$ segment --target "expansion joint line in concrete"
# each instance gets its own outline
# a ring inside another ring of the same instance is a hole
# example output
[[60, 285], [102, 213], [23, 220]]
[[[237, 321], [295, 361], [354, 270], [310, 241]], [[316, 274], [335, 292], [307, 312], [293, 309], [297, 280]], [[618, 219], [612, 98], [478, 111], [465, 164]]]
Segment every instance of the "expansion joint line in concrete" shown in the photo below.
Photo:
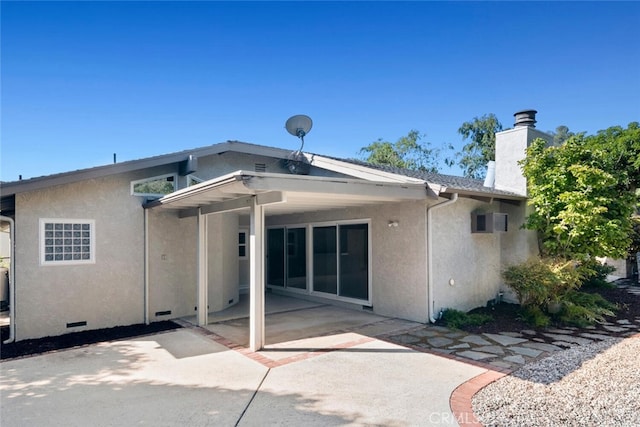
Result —
[[237, 427], [241, 421], [244, 415], [253, 401], [263, 384], [266, 378], [270, 372], [271, 368], [267, 368], [267, 370], [265, 374], [256, 389], [247, 403], [247, 404], [240, 415], [234, 426]]

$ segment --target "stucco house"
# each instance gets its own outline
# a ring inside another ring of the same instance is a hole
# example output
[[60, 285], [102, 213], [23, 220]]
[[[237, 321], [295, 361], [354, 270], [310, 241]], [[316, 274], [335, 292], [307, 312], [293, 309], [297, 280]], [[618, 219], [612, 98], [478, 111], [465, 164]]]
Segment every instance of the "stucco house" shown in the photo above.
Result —
[[421, 322], [433, 321], [444, 308], [467, 310], [485, 304], [501, 291], [501, 268], [538, 252], [534, 233], [521, 229], [526, 213], [526, 184], [517, 163], [529, 142], [538, 137], [550, 137], [534, 128], [535, 111], [516, 117], [515, 128], [497, 134], [495, 171], [484, 181], [375, 166], [357, 161], [301, 152], [302, 165], [291, 165], [291, 151], [233, 141], [154, 157], [1, 184], [1, 221], [12, 230], [11, 281], [10, 296], [11, 340], [21, 340], [84, 330], [156, 321], [196, 315], [199, 324], [207, 324], [209, 314], [238, 303], [241, 293], [250, 294], [250, 348], [261, 349], [264, 342], [264, 291], [341, 304], [360, 310]]

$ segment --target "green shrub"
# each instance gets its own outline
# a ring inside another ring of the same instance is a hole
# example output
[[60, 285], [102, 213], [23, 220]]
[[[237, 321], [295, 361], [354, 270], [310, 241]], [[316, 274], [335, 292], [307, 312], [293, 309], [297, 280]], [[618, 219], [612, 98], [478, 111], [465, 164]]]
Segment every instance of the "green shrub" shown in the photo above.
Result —
[[475, 313], [472, 314], [453, 309], [447, 309], [443, 312], [442, 319], [447, 327], [455, 329], [459, 329], [466, 326], [479, 326], [489, 322], [493, 319], [490, 315], [486, 315]]
[[568, 291], [579, 288], [583, 277], [573, 261], [568, 261], [560, 259], [531, 259], [524, 263], [508, 267], [502, 274], [505, 282], [516, 294], [522, 307], [543, 307], [550, 301], [555, 301]]
[[543, 312], [543, 310], [538, 306], [530, 306], [523, 309], [521, 313], [522, 319], [528, 324], [535, 328], [544, 328], [550, 325], [551, 321], [550, 316]]
[[593, 258], [581, 262], [578, 269], [583, 277], [583, 286], [593, 288], [610, 288], [615, 285], [608, 283], [606, 279], [608, 275], [615, 271], [615, 267], [600, 263], [599, 261]]
[[604, 299], [602, 295], [575, 291], [571, 291], [565, 295], [562, 299], [563, 310], [559, 313], [559, 320], [563, 323], [583, 327], [591, 325], [595, 323], [602, 323], [606, 321], [605, 316], [614, 316], [616, 311], [618, 310], [618, 306]]

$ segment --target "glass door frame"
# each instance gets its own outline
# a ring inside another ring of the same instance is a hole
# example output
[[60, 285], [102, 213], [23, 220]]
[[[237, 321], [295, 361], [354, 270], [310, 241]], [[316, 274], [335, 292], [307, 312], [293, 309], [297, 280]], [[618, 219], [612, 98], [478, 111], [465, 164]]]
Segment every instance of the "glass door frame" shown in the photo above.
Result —
[[[311, 280], [309, 268], [310, 262], [309, 264], [310, 236], [309, 237], [310, 230], [308, 224], [288, 224], [284, 225], [274, 225], [265, 227], [266, 230], [275, 229], [284, 229], [283, 237], [284, 251], [283, 258], [284, 262], [283, 266], [284, 280], [283, 286], [271, 285], [268, 282], [268, 273], [265, 274], [265, 286], [271, 289], [285, 290], [285, 291], [290, 292], [306, 294], [310, 293]], [[287, 286], [288, 272], [287, 257], [288, 237], [287, 230], [289, 229], [304, 229], [306, 242], [305, 246], [306, 280], [306, 285], [305, 289]], [[267, 257], [268, 255], [268, 240], [265, 238], [265, 267], [268, 263]], [[264, 235], [268, 236], [268, 230]]]
[[[265, 227], [267, 229], [284, 229], [285, 249], [285, 262], [284, 266], [285, 276], [285, 286], [278, 286], [266, 284], [267, 287], [274, 290], [277, 289], [289, 293], [295, 293], [314, 296], [339, 301], [356, 304], [362, 306], [372, 306], [372, 291], [373, 285], [372, 262], [372, 230], [370, 217], [361, 219], [339, 220], [304, 223], [273, 225]], [[368, 278], [367, 289], [367, 300], [340, 296], [340, 225], [349, 225], [352, 224], [367, 224], [367, 254], [368, 258], [367, 273]], [[318, 291], [313, 288], [313, 231], [314, 227], [328, 227], [331, 226], [336, 226], [337, 280], [338, 281], [336, 294]], [[306, 233], [306, 289], [295, 288], [286, 286], [286, 274], [287, 270], [286, 259], [286, 243], [287, 235], [286, 231], [291, 228], [304, 228]], [[265, 266], [267, 263], [266, 259], [268, 243], [265, 238]]]
[[[311, 281], [309, 294], [319, 296], [324, 298], [352, 303], [360, 305], [372, 306], [372, 284], [373, 280], [372, 271], [372, 241], [371, 218], [364, 219], [342, 220], [333, 221], [315, 222], [308, 224], [309, 229], [309, 242], [311, 246], [309, 258], [308, 277]], [[367, 243], [368, 269], [367, 300], [340, 296], [340, 228], [341, 225], [350, 225], [353, 224], [367, 224]], [[337, 276], [337, 289], [336, 294], [318, 291], [313, 288], [313, 227], [327, 227], [329, 226], [336, 226], [336, 232]]]

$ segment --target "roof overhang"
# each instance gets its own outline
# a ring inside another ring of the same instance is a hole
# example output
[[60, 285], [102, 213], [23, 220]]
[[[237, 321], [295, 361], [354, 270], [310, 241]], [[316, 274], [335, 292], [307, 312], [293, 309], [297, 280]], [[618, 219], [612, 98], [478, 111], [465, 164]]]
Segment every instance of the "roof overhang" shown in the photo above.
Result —
[[196, 216], [199, 212], [205, 214], [245, 209], [252, 205], [255, 196], [257, 203], [265, 205], [265, 212], [271, 215], [297, 213], [396, 202], [425, 200], [436, 196], [426, 183], [375, 182], [344, 178], [308, 176], [242, 171], [238, 171], [186, 188], [182, 189], [145, 204], [145, 209], [167, 209], [177, 211], [180, 217]]

